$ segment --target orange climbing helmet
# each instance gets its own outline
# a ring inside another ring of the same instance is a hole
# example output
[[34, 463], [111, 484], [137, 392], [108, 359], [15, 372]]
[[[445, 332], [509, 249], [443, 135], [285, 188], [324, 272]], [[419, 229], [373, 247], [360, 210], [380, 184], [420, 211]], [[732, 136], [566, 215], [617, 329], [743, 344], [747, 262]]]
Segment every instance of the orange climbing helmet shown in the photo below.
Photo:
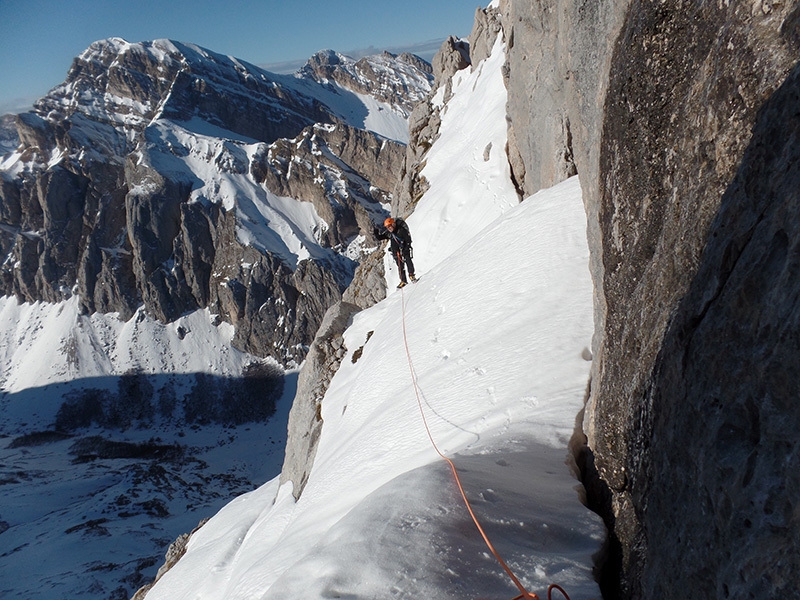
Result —
[[395, 225], [395, 221], [393, 218], [389, 217], [385, 219], [384, 224], [385, 227], [388, 228]]

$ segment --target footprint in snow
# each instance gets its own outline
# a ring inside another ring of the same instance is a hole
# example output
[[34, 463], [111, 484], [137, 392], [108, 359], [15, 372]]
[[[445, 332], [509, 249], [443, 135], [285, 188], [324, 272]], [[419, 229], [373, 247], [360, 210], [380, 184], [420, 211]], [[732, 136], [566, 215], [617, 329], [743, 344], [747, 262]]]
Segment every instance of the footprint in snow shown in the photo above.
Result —
[[495, 388], [492, 386], [486, 389], [489, 396], [489, 399], [492, 405], [496, 405], [497, 403], [497, 399], [495, 393]]
[[498, 495], [491, 489], [488, 489], [480, 493], [480, 495], [484, 501], [494, 503], [498, 501], [499, 499]]

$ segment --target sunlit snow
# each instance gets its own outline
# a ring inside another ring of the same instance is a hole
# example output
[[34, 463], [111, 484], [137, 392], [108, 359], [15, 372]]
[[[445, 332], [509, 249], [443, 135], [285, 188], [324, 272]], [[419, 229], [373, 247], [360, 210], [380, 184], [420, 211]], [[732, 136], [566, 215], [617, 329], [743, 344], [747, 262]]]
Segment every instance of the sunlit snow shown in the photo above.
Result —
[[[586, 359], [592, 335], [592, 297], [583, 205], [577, 177], [518, 203], [503, 160], [505, 98], [499, 71], [504, 47], [499, 43], [481, 69], [457, 75], [455, 91], [425, 171], [432, 185], [410, 220], [421, 282], [393, 293], [382, 303], [358, 314], [344, 337], [348, 351], [322, 403], [323, 430], [310, 479], [299, 501], [293, 501], [290, 483], [279, 488], [276, 479], [231, 503], [193, 537], [186, 555], [151, 591], [148, 599], [319, 598], [429, 598], [510, 597], [519, 593], [488, 552], [460, 502], [447, 467], [436, 455], [425, 432], [412, 383], [403, 337], [403, 314], [424, 412], [438, 446], [463, 467], [467, 494], [502, 555], [530, 591], [541, 594], [553, 582], [565, 587], [574, 598], [600, 597], [592, 575], [592, 555], [599, 549], [605, 533], [599, 519], [581, 504], [578, 484], [570, 470], [567, 446], [586, 393], [590, 364]], [[397, 281], [395, 268], [390, 265], [389, 284]]]
[[[563, 586], [574, 600], [600, 598], [591, 561], [606, 535], [600, 519], [583, 506], [567, 448], [584, 401], [589, 375], [589, 350], [593, 328], [586, 225], [579, 181], [576, 177], [519, 202], [507, 164], [503, 43], [498, 39], [490, 58], [455, 75], [449, 102], [440, 97], [443, 124], [422, 173], [431, 185], [409, 219], [419, 282], [398, 291], [396, 266], [386, 256], [388, 298], [357, 315], [345, 335], [347, 353], [322, 402], [323, 429], [310, 477], [299, 501], [293, 500], [291, 484], [279, 486], [277, 477], [228, 503], [192, 537], [187, 553], [152, 589], [147, 600], [207, 600], [313, 598], [511, 598], [519, 593], [487, 549], [466, 512], [448, 468], [433, 449], [423, 423], [423, 415], [439, 448], [458, 465], [467, 495], [496, 548], [529, 591], [542, 596], [550, 582]], [[58, 407], [30, 390], [139, 369], [147, 373], [191, 373], [238, 374], [249, 357], [230, 347], [233, 329], [203, 310], [164, 326], [139, 313], [125, 323], [112, 315], [80, 315], [76, 298], [58, 305], [22, 304], [8, 297], [0, 300], [2, 430], [6, 436], [51, 425]], [[168, 161], [158, 169], [196, 178], [190, 202], [216, 202], [239, 213], [238, 240], [275, 251], [290, 265], [319, 251], [314, 232], [324, 225], [311, 204], [273, 196], [248, 178], [246, 166], [260, 145], [193, 122], [153, 125], [148, 135], [190, 151], [182, 156], [142, 153], [141, 160]], [[13, 508], [0, 511], [12, 527], [3, 534], [19, 546], [0, 572], [6, 578], [34, 563], [39, 597], [59, 588], [59, 576], [87, 563], [102, 571], [104, 563], [63, 530], [97, 520], [92, 494], [123, 495], [130, 482], [122, 471], [110, 472], [81, 490], [80, 472], [67, 462], [64, 441], [50, 446], [38, 465], [22, 450], [5, 449], [2, 459], [25, 469], [68, 472], [55, 490], [40, 481], [16, 487]], [[260, 427], [180, 431], [204, 452], [197, 459], [211, 463], [236, 449], [247, 448], [230, 474], [261, 483], [276, 471], [279, 456], [267, 444], [286, 423], [286, 397], [274, 421]], [[342, 92], [336, 110], [349, 121], [397, 140], [407, 135], [389, 106]], [[119, 562], [136, 536], [112, 518], [103, 526], [119, 543], [108, 559]], [[182, 497], [169, 504], [170, 513], [187, 531], [196, 524], [197, 507]], [[128, 437], [141, 440], [152, 433], [130, 430]], [[150, 51], [167, 51], [165, 42]]]

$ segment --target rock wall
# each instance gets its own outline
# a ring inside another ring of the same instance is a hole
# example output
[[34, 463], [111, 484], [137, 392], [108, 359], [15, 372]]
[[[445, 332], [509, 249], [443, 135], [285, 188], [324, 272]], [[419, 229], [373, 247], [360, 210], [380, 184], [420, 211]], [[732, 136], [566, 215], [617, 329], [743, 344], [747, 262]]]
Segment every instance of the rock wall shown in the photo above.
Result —
[[280, 477], [280, 484], [290, 481], [293, 483], [293, 496], [299, 500], [312, 468], [323, 423], [321, 412], [322, 401], [332, 378], [338, 369], [347, 350], [343, 341], [343, 333], [351, 323], [353, 315], [361, 310], [358, 306], [344, 302], [338, 302], [326, 312], [299, 376], [296, 396], [289, 415], [287, 444], [284, 463]]
[[[78, 293], [85, 312], [116, 312], [127, 321], [141, 304], [157, 319], [168, 322], [204, 306], [237, 327], [233, 343], [240, 349], [290, 365], [301, 363], [327, 308], [339, 301], [353, 274], [361, 249], [376, 246], [372, 223], [382, 222], [405, 155], [405, 145], [343, 123], [330, 108], [305, 93], [331, 95], [326, 75], [365, 94], [373, 93], [403, 110], [430, 88], [430, 65], [415, 56], [385, 54], [353, 61], [323, 63], [324, 52], [306, 66], [307, 82], [270, 74], [251, 65], [190, 45], [164, 40], [134, 44], [115, 38], [93, 44], [75, 60], [65, 82], [36, 103], [34, 110], [14, 118], [15, 132], [10, 131], [10, 118], [0, 120], [0, 145], [13, 159], [4, 162], [0, 190], [0, 292], [30, 302], [58, 302]], [[274, 195], [312, 204], [322, 222], [313, 232], [299, 231], [296, 224], [285, 225], [300, 239], [303, 259], [292, 254], [275, 228], [255, 242], [237, 234], [245, 223], [267, 224], [246, 190], [230, 192], [243, 179]]]
[[509, 124], [508, 153], [513, 176], [524, 198], [575, 174], [579, 169], [584, 190], [594, 187], [597, 176], [605, 97], [614, 39], [621, 24], [628, 2], [624, 0], [613, 2], [538, 2], [536, 7], [514, 0], [500, 0], [499, 7], [507, 49], [506, 80], [508, 92], [507, 116]]
[[800, 203], [799, 135], [800, 67], [796, 67], [759, 110], [750, 140], [734, 178], [723, 194], [696, 275], [670, 323], [638, 411], [642, 428], [630, 433], [628, 467], [632, 505], [639, 508], [645, 546], [632, 551], [632, 595], [636, 597], [668, 597], [674, 585], [705, 597], [796, 597], [800, 562], [800, 471], [796, 468], [800, 455], [796, 434], [800, 427], [800, 385], [795, 378], [800, 369]]
[[794, 223], [797, 207], [795, 152], [797, 77], [800, 7], [793, 3], [751, 2], [619, 1], [612, 3], [500, 2], [508, 49], [509, 160], [523, 196], [578, 171], [587, 211], [596, 314], [592, 384], [584, 424], [592, 464], [606, 493], [605, 515], [619, 550], [614, 574], [604, 585], [608, 598], [721, 597], [782, 597], [800, 570], [797, 476], [786, 467], [799, 452], [789, 433], [800, 423], [796, 386], [790, 378], [797, 366], [797, 233]]

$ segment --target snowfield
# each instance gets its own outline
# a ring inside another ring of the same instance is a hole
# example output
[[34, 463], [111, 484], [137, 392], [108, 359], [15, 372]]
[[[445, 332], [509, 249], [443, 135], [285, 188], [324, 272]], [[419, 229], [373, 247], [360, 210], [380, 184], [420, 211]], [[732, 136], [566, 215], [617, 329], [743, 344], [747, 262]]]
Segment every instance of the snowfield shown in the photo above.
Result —
[[[80, 315], [79, 298], [75, 296], [61, 304], [33, 303], [19, 304], [15, 298], [0, 297], [0, 359], [2, 363], [0, 385], [5, 393], [20, 392], [30, 388], [88, 378], [119, 375], [134, 369], [148, 374], [171, 373], [182, 374], [203, 372], [226, 376], [239, 376], [244, 364], [256, 358], [229, 346], [235, 330], [227, 323], [214, 324], [212, 316], [207, 309], [194, 312], [166, 325], [149, 318], [140, 309], [128, 322], [120, 320], [116, 314]], [[10, 420], [15, 411], [6, 406], [0, 418], [6, 434], [15, 433], [16, 423]], [[27, 407], [20, 407], [20, 419], [30, 418]]]
[[[384, 302], [357, 315], [345, 338], [349, 350], [323, 401], [323, 429], [314, 467], [301, 499], [294, 503], [289, 483], [278, 489], [276, 479], [230, 504], [192, 537], [187, 554], [152, 590], [147, 599], [322, 598], [452, 598], [513, 595], [515, 589], [488, 553], [458, 497], [449, 469], [436, 454], [427, 437], [413, 390], [402, 332], [404, 303], [409, 345], [427, 419], [438, 447], [465, 469], [467, 491], [494, 544], [530, 591], [542, 594], [550, 582], [559, 583], [574, 598], [600, 598], [591, 573], [591, 557], [601, 546], [604, 530], [598, 518], [581, 504], [578, 484], [570, 471], [567, 446], [585, 395], [590, 363], [584, 359], [592, 335], [592, 305], [583, 209], [577, 177], [538, 194], [499, 218], [449, 259], [423, 275], [419, 283], [391, 294]], [[475, 279], [464, 276], [469, 270], [484, 274]], [[362, 356], [354, 363], [352, 354], [363, 346]]]
[[[507, 165], [503, 42], [499, 38], [489, 59], [454, 75], [452, 99], [434, 98], [442, 111], [441, 129], [421, 172], [431, 185], [409, 219], [419, 282], [400, 290], [393, 260], [385, 258], [389, 295], [384, 301], [357, 314], [344, 336], [347, 352], [322, 402], [323, 426], [315, 461], [301, 499], [294, 501], [291, 484], [279, 485], [277, 473], [296, 372], [288, 375], [286, 392], [270, 422], [243, 426], [177, 427], [173, 423], [123, 433], [128, 441], [183, 445], [195, 454], [160, 473], [130, 473], [133, 466], [69, 461], [70, 440], [55, 441], [44, 447], [4, 448], [0, 453], [6, 479], [33, 472], [34, 481], [3, 486], [0, 533], [14, 547], [0, 559], [0, 596], [28, 598], [121, 596], [127, 588], [110, 589], [113, 570], [131, 569], [145, 547], [154, 554], [165, 552], [176, 523], [188, 533], [200, 519], [223, 507], [191, 537], [185, 556], [150, 589], [147, 600], [512, 598], [520, 593], [489, 551], [468, 514], [447, 464], [436, 453], [425, 426], [440, 450], [455, 461], [469, 501], [495, 547], [528, 591], [544, 598], [550, 582], [562, 586], [573, 600], [600, 599], [591, 561], [606, 537], [602, 521], [585, 507], [568, 448], [588, 388], [593, 313], [585, 214], [577, 176], [519, 202]], [[187, 374], [189, 387], [196, 373], [236, 377], [252, 358], [229, 347], [233, 329], [202, 310], [164, 326], [139, 313], [126, 323], [111, 315], [79, 315], [77, 299], [58, 305], [18, 305], [15, 299], [0, 298], [0, 434], [7, 438], [51, 427], [64, 389], [134, 369], [150, 375]], [[196, 189], [192, 200], [234, 203], [250, 218], [238, 233], [253, 244], [282, 246], [288, 263], [313, 252], [313, 231], [322, 224], [316, 212], [284, 198], [266, 197], [246, 175], [214, 181], [213, 185]], [[338, 109], [389, 137], [402, 138], [398, 117], [347, 97]], [[255, 147], [225, 144], [206, 131], [171, 128], [167, 132], [215, 154], [247, 155]], [[126, 521], [117, 512], [123, 499], [140, 511]], [[154, 574], [159, 565], [139, 563], [136, 572]], [[146, 513], [155, 507], [168, 512], [171, 521]], [[183, 477], [191, 484], [186, 490], [172, 484]], [[198, 171], [204, 166], [187, 159], [186, 165]], [[32, 572], [27, 583], [14, 576]], [[224, 498], [252, 489], [225, 504]]]
[[[357, 315], [344, 337], [348, 351], [322, 403], [323, 428], [313, 469], [300, 501], [294, 502], [290, 483], [278, 488], [277, 478], [227, 506], [192, 537], [186, 555], [150, 591], [147, 600], [277, 598], [418, 598], [511, 597], [520, 593], [486, 549], [460, 500], [449, 469], [432, 448], [422, 421], [422, 409], [438, 447], [462, 469], [466, 492], [496, 547], [529, 592], [544, 594], [549, 583], [561, 584], [575, 600], [601, 597], [592, 576], [592, 557], [605, 539], [600, 519], [581, 504], [579, 485], [571, 472], [567, 447], [588, 386], [592, 315], [592, 288], [589, 274], [585, 216], [577, 177], [518, 203], [505, 164], [505, 92], [500, 74], [504, 47], [498, 42], [491, 57], [475, 70], [457, 74], [439, 138], [424, 170], [432, 185], [409, 220], [415, 243], [415, 260], [421, 280]], [[421, 400], [418, 405], [403, 335], [403, 319]], [[390, 286], [397, 282], [396, 268], [387, 262]]]

